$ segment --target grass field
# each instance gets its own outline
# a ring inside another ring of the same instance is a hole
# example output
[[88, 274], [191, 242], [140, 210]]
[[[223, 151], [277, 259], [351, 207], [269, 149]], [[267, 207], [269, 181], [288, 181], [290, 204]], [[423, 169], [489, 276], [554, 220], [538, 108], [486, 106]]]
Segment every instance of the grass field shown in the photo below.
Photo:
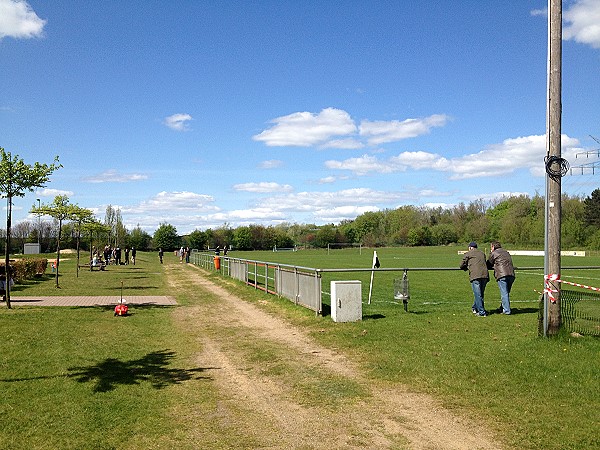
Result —
[[[473, 300], [467, 273], [462, 271], [409, 271], [410, 295], [408, 314], [393, 297], [393, 280], [402, 276], [402, 272], [375, 272], [371, 306], [367, 304], [370, 272], [324, 274], [323, 290], [328, 291], [330, 280], [357, 279], [362, 282], [363, 300], [363, 322], [335, 324], [328, 319], [314, 320], [309, 312], [303, 326], [312, 328], [315, 337], [330, 345], [347, 349], [360, 358], [376, 378], [405, 383], [442, 396], [450, 407], [470, 411], [478, 417], [492, 417], [491, 424], [508, 437], [506, 441], [517, 448], [600, 448], [600, 438], [597, 432], [600, 413], [595, 405], [600, 404], [600, 392], [597, 388], [597, 375], [600, 371], [600, 340], [596, 338], [576, 338], [566, 335], [551, 339], [538, 338], [538, 299], [543, 287], [543, 269], [518, 270], [511, 297], [513, 316], [493, 314], [485, 318], [474, 317], [470, 311]], [[235, 252], [234, 256], [318, 268], [341, 268], [372, 267], [372, 250], [347, 249], [331, 251], [321, 250], [290, 252]], [[401, 268], [458, 267], [461, 259], [457, 247], [377, 249], [381, 266]], [[563, 279], [600, 287], [600, 270], [578, 270], [564, 269]], [[600, 266], [600, 257], [563, 257], [562, 267]], [[492, 279], [486, 290], [485, 303], [489, 310], [497, 308], [500, 303], [498, 287]], [[526, 268], [543, 267], [543, 257], [514, 256], [514, 266]], [[325, 323], [327, 332], [322, 331]]]
[[[72, 254], [61, 260], [61, 289], [56, 289], [51, 276], [16, 287], [12, 295], [119, 295], [122, 281], [126, 295], [175, 295], [180, 305], [176, 307], [135, 309], [128, 319], [114, 318], [107, 308], [50, 308], [14, 306], [13, 310], [0, 309], [2, 357], [0, 364], [0, 448], [206, 448], [206, 442], [220, 442], [216, 448], [233, 448], [247, 437], [236, 434], [235, 427], [224, 429], [207, 419], [191, 425], [173, 413], [185, 407], [201, 411], [213, 409], [218, 395], [193, 359], [194, 339], [173, 324], [174, 311], [197, 302], [194, 290], [185, 286], [171, 287], [155, 254], [141, 253], [136, 267], [109, 267], [105, 273], [82, 271], [77, 279]], [[375, 273], [372, 305], [363, 304], [363, 321], [355, 323], [336, 323], [277, 298], [237, 283], [229, 283], [214, 272], [210, 278], [259, 306], [306, 329], [322, 344], [339, 349], [361, 363], [373, 380], [404, 384], [440, 397], [446, 407], [472, 418], [475, 427], [493, 430], [507, 446], [515, 448], [579, 449], [600, 448], [598, 431], [600, 395], [598, 384], [600, 339], [565, 335], [546, 340], [537, 336], [538, 294], [543, 284], [543, 270], [518, 271], [512, 295], [514, 315], [477, 318], [471, 314], [472, 295], [466, 273], [461, 271], [409, 272], [411, 298], [408, 313], [393, 298], [393, 279], [402, 273]], [[235, 256], [314, 267], [371, 267], [372, 251], [356, 250], [231, 253]], [[423, 249], [377, 249], [382, 267], [457, 267], [460, 261], [456, 247]], [[599, 286], [599, 270], [564, 270], [563, 277]], [[486, 305], [490, 310], [499, 304], [498, 286], [491, 282], [486, 290]], [[600, 258], [563, 258], [563, 266], [599, 265]], [[515, 257], [516, 267], [542, 267], [542, 258]], [[368, 293], [369, 272], [342, 275], [363, 281], [363, 301]], [[327, 274], [322, 286], [328, 291], [328, 282], [342, 274]], [[166, 264], [179, 264], [173, 255], [167, 255]]]

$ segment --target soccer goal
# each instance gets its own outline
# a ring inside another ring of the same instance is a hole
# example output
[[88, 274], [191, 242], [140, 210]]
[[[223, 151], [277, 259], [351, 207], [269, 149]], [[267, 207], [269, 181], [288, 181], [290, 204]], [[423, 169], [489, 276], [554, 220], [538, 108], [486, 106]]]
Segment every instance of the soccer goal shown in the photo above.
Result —
[[274, 246], [272, 251], [275, 252], [287, 251], [291, 251], [295, 252], [297, 251], [297, 247], [280, 247]]
[[329, 243], [327, 247], [328, 254], [333, 250], [357, 249], [360, 255], [362, 254], [362, 244], [360, 243]]

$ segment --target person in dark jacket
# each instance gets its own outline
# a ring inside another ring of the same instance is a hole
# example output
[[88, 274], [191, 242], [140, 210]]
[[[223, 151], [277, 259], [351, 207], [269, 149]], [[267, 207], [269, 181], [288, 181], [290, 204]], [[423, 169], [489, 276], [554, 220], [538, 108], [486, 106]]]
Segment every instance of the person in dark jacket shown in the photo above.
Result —
[[464, 255], [460, 265], [461, 269], [469, 272], [469, 278], [474, 296], [474, 303], [472, 306], [472, 312], [477, 315], [483, 317], [487, 315], [484, 304], [484, 296], [485, 288], [489, 280], [489, 276], [485, 254], [477, 248], [477, 242], [470, 242], [468, 250]]
[[515, 274], [512, 259], [509, 253], [501, 247], [501, 244], [497, 241], [491, 242], [491, 253], [487, 260], [487, 267], [494, 270], [494, 275], [499, 287], [501, 299], [501, 305], [497, 312], [509, 315], [511, 314], [510, 299], [510, 292], [515, 279]]

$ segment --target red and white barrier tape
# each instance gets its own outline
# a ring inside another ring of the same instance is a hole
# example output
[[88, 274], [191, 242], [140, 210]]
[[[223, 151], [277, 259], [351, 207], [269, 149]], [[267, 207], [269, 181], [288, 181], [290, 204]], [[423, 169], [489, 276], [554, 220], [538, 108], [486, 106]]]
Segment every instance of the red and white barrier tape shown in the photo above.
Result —
[[559, 291], [553, 287], [552, 282], [562, 283], [591, 290], [600, 292], [600, 288], [571, 282], [565, 280], [561, 280], [559, 274], [544, 275], [545, 284], [544, 293], [547, 293], [549, 298], [552, 303], [556, 303], [556, 297], [553, 295]]

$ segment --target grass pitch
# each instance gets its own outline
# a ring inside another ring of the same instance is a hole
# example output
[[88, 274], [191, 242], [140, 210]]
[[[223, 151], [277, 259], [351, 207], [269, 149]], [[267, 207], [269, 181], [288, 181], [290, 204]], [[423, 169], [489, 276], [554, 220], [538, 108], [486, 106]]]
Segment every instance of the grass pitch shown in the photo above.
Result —
[[[213, 410], [219, 398], [193, 356], [195, 344], [192, 338], [174, 325], [173, 312], [198, 300], [187, 286], [168, 285], [165, 270], [154, 253], [139, 254], [138, 267], [109, 267], [106, 272], [83, 272], [76, 278], [74, 258], [61, 259], [61, 287], [58, 291], [51, 276], [16, 287], [12, 295], [119, 295], [123, 280], [126, 294], [175, 295], [180, 305], [174, 308], [149, 308], [135, 312], [128, 319], [114, 318], [111, 310], [99, 308], [43, 308], [14, 306], [13, 310], [0, 309], [3, 358], [0, 364], [0, 383], [3, 393], [0, 403], [0, 448], [200, 448], [208, 442], [219, 442], [219, 448], [232, 448], [242, 439], [233, 426], [223, 430], [208, 417], [197, 422], [200, 428], [192, 431], [172, 412], [184, 407], [202, 413]], [[441, 397], [445, 406], [473, 420], [474, 433], [481, 427], [494, 430], [506, 445], [516, 448], [600, 448], [597, 376], [600, 371], [600, 339], [563, 335], [548, 340], [537, 336], [538, 293], [543, 287], [543, 269], [518, 270], [512, 296], [513, 315], [478, 318], [471, 314], [472, 295], [465, 271], [409, 271], [410, 299], [407, 313], [393, 297], [393, 282], [402, 272], [375, 272], [371, 305], [366, 303], [370, 273], [324, 274], [323, 289], [327, 291], [331, 279], [360, 279], [363, 284], [363, 321], [352, 323], [334, 323], [328, 315], [315, 317], [314, 313], [239, 283], [233, 283], [214, 273], [209, 276], [249, 301], [306, 329], [322, 344], [339, 349], [359, 362], [375, 382], [397, 383]], [[372, 267], [372, 249], [324, 251], [230, 253], [234, 256], [320, 268], [343, 267]], [[458, 267], [461, 258], [456, 247], [376, 250], [383, 268]], [[599, 286], [599, 270], [563, 270], [563, 279]], [[499, 305], [499, 290], [492, 280], [486, 290], [486, 307], [491, 310]], [[542, 267], [543, 259], [536, 257], [514, 257], [516, 267]], [[563, 266], [599, 265], [598, 258], [563, 258]], [[167, 262], [181, 268], [176, 258], [167, 254]]]

